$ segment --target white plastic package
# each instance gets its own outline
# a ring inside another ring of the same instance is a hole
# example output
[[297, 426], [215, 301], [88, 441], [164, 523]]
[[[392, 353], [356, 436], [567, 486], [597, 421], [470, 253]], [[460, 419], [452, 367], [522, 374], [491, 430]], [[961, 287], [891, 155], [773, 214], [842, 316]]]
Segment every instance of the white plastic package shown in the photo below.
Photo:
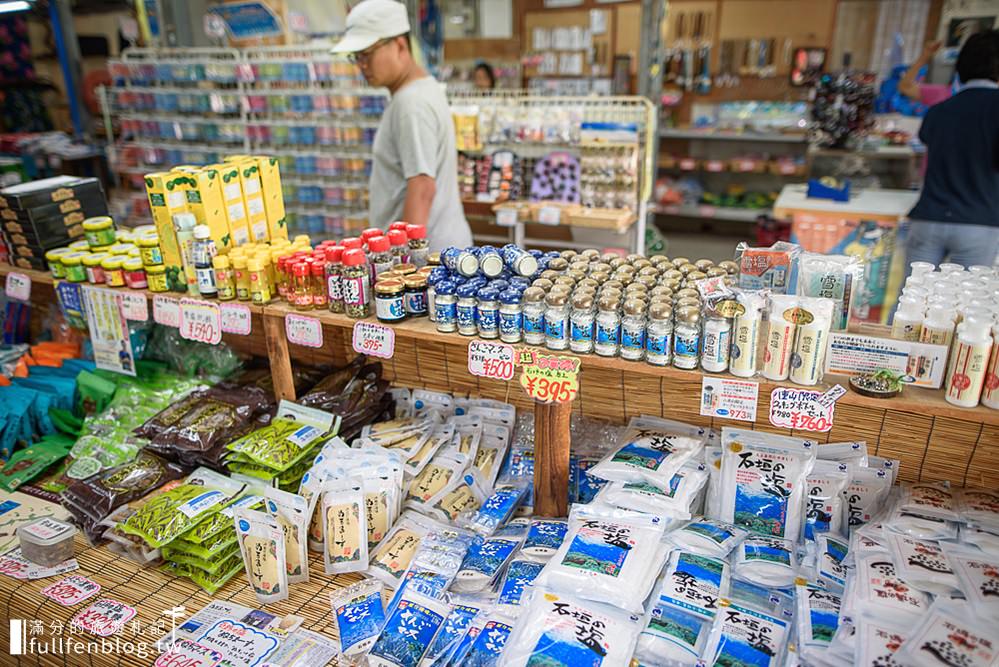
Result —
[[264, 489], [265, 505], [269, 513], [276, 518], [284, 531], [286, 544], [286, 562], [289, 584], [309, 581], [308, 552], [307, 543], [309, 514], [309, 503], [304, 497], [274, 488], [268, 487]]
[[849, 552], [849, 542], [838, 535], [823, 533], [818, 536], [815, 542], [816, 552], [815, 570], [817, 579], [825, 583], [827, 587], [833, 590], [841, 590], [845, 587], [847, 572], [844, 562]]
[[721, 611], [716, 617], [702, 657], [709, 665], [733, 665], [748, 664], [763, 667], [774, 667], [782, 665], [790, 628], [786, 619], [765, 614], [733, 603]]
[[964, 488], [959, 491], [957, 508], [960, 519], [967, 524], [999, 532], [999, 492], [983, 489]]
[[941, 597], [936, 600], [927, 613], [920, 618], [894, 656], [897, 663], [914, 667], [933, 667], [959, 665], [963, 667], [993, 667], [999, 663], [999, 645], [996, 641], [996, 629], [994, 624], [983, 622], [971, 615], [960, 603]]
[[851, 533], [858, 528], [869, 522], [882, 509], [890, 488], [891, 480], [886, 471], [860, 467], [854, 467], [851, 472], [851, 479], [843, 493], [845, 503], [843, 509], [845, 513], [844, 519], [845, 529]]
[[717, 516], [721, 497], [720, 489], [721, 477], [721, 467], [722, 449], [720, 443], [720, 432], [717, 437], [718, 444], [709, 444], [704, 449], [703, 461], [709, 476], [704, 512], [705, 516]]
[[326, 574], [334, 574], [346, 572], [361, 572], [368, 568], [368, 535], [363, 483], [359, 478], [326, 483], [322, 497], [322, 509], [324, 536], [324, 565]]
[[908, 512], [897, 506], [886, 516], [885, 525], [888, 531], [907, 535], [926, 540], [951, 540], [956, 539], [958, 532], [958, 523], [919, 513]]
[[889, 477], [891, 481], [890, 485], [893, 486], [897, 480], [901, 465], [900, 461], [896, 459], [891, 459], [870, 455], [868, 457], [868, 467], [877, 470], [883, 470]]
[[621, 508], [684, 520], [689, 520], [691, 516], [690, 508], [699, 492], [707, 481], [708, 476], [703, 464], [693, 464], [689, 463], [674, 475], [667, 486], [661, 486], [644, 480], [636, 482], [610, 482], [601, 489], [597, 496], [597, 500]]
[[975, 615], [984, 620], [989, 618], [994, 622], [999, 622], [999, 557], [950, 545], [942, 545], [944, 550], [958, 580], [960, 588]]
[[929, 607], [929, 598], [926, 594], [903, 581], [898, 575], [893, 562], [889, 554], [874, 553], [855, 557], [856, 567], [856, 577], [854, 595], [855, 608], [863, 612], [900, 618], [907, 617], [915, 617], [926, 612]]
[[454, 433], [454, 425], [445, 423], [434, 428], [430, 436], [417, 451], [407, 458], [405, 465], [405, 474], [415, 478], [435, 456], [441, 448], [452, 440]]
[[500, 529], [493, 535], [472, 545], [463, 561], [452, 586], [452, 590], [468, 593], [478, 592], [491, 585], [496, 581], [523, 541], [527, 527], [522, 524], [511, 524]]
[[338, 630], [342, 653], [341, 660], [345, 659], [350, 660], [355, 656], [363, 653], [373, 644], [383, 625], [385, 618], [382, 596], [383, 584], [376, 579], [365, 579], [355, 584], [331, 592], [330, 597], [333, 614]]
[[[805, 523], [805, 539], [814, 540], [818, 534], [829, 532], [838, 533], [842, 532], [843, 510], [843, 502], [842, 493], [850, 479], [849, 464], [821, 459], [816, 461], [812, 470], [807, 476], [808, 490], [806, 500]], [[820, 446], [820, 453], [824, 447]]]
[[382, 629], [367, 655], [369, 667], [418, 667], [436, 636], [450, 610], [449, 606], [446, 602], [427, 597], [412, 591], [406, 591], [393, 612], [388, 616]]
[[794, 609], [794, 598], [782, 589], [758, 585], [747, 580], [734, 577], [730, 580], [729, 597], [730, 601], [744, 607], [752, 609], [770, 616], [792, 618]]
[[668, 534], [668, 538], [672, 543], [700, 554], [721, 558], [727, 557], [734, 547], [748, 535], [749, 531], [729, 523], [725, 523], [715, 519], [701, 518], [693, 521]]
[[522, 502], [527, 492], [528, 483], [521, 481], [510, 484], [502, 484], [497, 486], [493, 493], [486, 498], [478, 509], [459, 519], [458, 523], [484, 536], [489, 536], [508, 521]]
[[757, 533], [797, 542], [803, 525], [802, 512], [806, 490], [806, 478], [814, 466], [816, 448], [813, 441], [774, 435], [760, 432], [725, 427], [722, 436], [722, 497], [717, 518]]
[[812, 583], [807, 583], [799, 580], [795, 587], [797, 636], [798, 651], [806, 657], [814, 653], [822, 654], [828, 648], [839, 625], [841, 599], [839, 595], [827, 591]]
[[818, 445], [817, 454], [817, 459], [822, 460], [833, 461], [861, 466], [869, 466], [868, 448], [865, 441], [853, 441], [849, 442], [833, 443], [822, 444]]
[[639, 636], [635, 651], [634, 658], [644, 665], [665, 666], [669, 667], [695, 665], [707, 641], [712, 622], [688, 613], [661, 602], [650, 603], [650, 609], [645, 618], [645, 628]]
[[240, 508], [234, 511], [234, 519], [237, 537], [248, 580], [259, 602], [264, 605], [287, 599], [289, 594], [284, 532], [275, 518], [263, 512]]
[[393, 589], [397, 587], [401, 578], [407, 569], [421, 541], [433, 526], [431, 521], [413, 512], [408, 511], [403, 513], [371, 554], [368, 574], [377, 578]]
[[719, 601], [729, 593], [730, 568], [726, 561], [676, 549], [671, 555], [657, 589], [658, 605], [668, 605], [707, 620], [713, 619], [719, 608]]
[[797, 293], [807, 297], [817, 297], [831, 300], [833, 304], [832, 315], [832, 331], [845, 331], [848, 327], [855, 298], [862, 290], [864, 266], [860, 258], [848, 255], [829, 255], [802, 251], [798, 259]]
[[984, 530], [967, 526], [962, 526], [959, 532], [961, 543], [967, 545], [972, 545], [993, 556], [999, 556], [999, 534]]
[[484, 502], [486, 497], [480, 475], [476, 468], [468, 468], [464, 474], [453, 479], [446, 487], [430, 500], [429, 507], [424, 506], [424, 511], [442, 521], [453, 522], [462, 514], [479, 510]]
[[705, 442], [705, 429], [698, 427], [652, 417], [636, 417], [631, 420], [617, 447], [588, 472], [592, 475], [610, 481], [635, 482], [644, 480], [664, 488], [668, 486], [670, 481], [683, 465], [700, 454]]
[[908, 584], [925, 592], [937, 595], [949, 595], [960, 589], [957, 578], [947, 556], [937, 543], [918, 539], [893, 533], [886, 533], [885, 537], [890, 549], [898, 576]]
[[901, 489], [901, 495], [896, 507], [899, 511], [923, 516], [936, 518], [945, 521], [957, 521], [959, 517], [955, 507], [954, 493], [946, 482], [937, 482], [933, 483], [924, 482], [904, 484]]
[[413, 407], [415, 415], [420, 416], [427, 414], [431, 410], [436, 411], [445, 416], [449, 416], [454, 413], [455, 399], [448, 393], [440, 392], [424, 389], [413, 389], [412, 394]]
[[538, 518], [532, 520], [521, 551], [526, 555], [538, 558], [549, 558], [554, 555], [564, 540], [569, 526], [565, 520]]
[[462, 474], [466, 467], [466, 463], [446, 456], [437, 456], [428, 463], [418, 475], [413, 478], [404, 500], [404, 507], [420, 510], [425, 507], [429, 507], [431, 499], [444, 490], [451, 481]]
[[735, 574], [761, 586], [787, 587], [793, 584], [798, 575], [798, 561], [796, 547], [792, 541], [752, 534], [747, 537], [738, 547], [734, 568]]
[[887, 667], [896, 667], [902, 664], [895, 660], [895, 655], [908, 636], [912, 626], [903, 619], [884, 616], [861, 616], [856, 618], [857, 626], [857, 642], [856, 665], [881, 665]]

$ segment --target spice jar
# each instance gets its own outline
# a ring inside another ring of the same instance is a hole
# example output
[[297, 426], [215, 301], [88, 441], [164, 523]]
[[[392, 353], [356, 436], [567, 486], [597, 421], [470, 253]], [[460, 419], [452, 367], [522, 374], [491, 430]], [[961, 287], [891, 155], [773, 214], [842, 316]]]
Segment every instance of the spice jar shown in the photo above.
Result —
[[626, 300], [623, 307], [624, 311], [621, 328], [621, 341], [620, 356], [625, 359], [632, 360], [641, 360], [645, 352], [646, 324], [646, 304], [644, 300], [635, 298]]
[[393, 262], [396, 266], [403, 263], [408, 262], [408, 238], [405, 230], [395, 229], [390, 229], [386, 235], [390, 244], [390, 252], [392, 256]]
[[368, 239], [368, 259], [372, 267], [372, 279], [376, 281], [382, 274], [392, 270], [395, 264], [391, 250], [391, 245], [387, 236], [376, 236]]
[[166, 274], [166, 267], [163, 265], [146, 267], [145, 268], [146, 277], [148, 285], [148, 289], [152, 292], [166, 292], [169, 288], [168, 280]]
[[377, 319], [383, 322], [392, 323], [404, 320], [406, 316], [404, 297], [404, 283], [400, 280], [384, 280], [377, 282], [374, 289], [375, 295], [375, 312]]
[[701, 335], [700, 322], [700, 312], [698, 307], [682, 307], [675, 311], [673, 362], [674, 367], [689, 370], [697, 368], [699, 360], [699, 352]]
[[310, 290], [314, 308], [326, 310], [329, 304], [329, 298], [327, 284], [325, 278], [325, 274], [326, 262], [315, 257], [311, 267], [311, 281]]
[[548, 348], [554, 350], [562, 350], [568, 347], [569, 291], [555, 288], [547, 296], [545, 300], [546, 307], [545, 314], [545, 343]]
[[731, 260], [724, 260], [726, 261], [719, 262], [717, 266], [726, 270], [727, 274], [731, 276], [737, 275], [739, 272], [739, 265], [735, 262]]
[[543, 291], [543, 293], [546, 293], [552, 289], [554, 285], [552, 281], [545, 278], [538, 278], [532, 282], [531, 286], [537, 287]]
[[309, 310], [313, 308], [311, 289], [311, 266], [304, 261], [300, 261], [291, 265], [291, 279], [289, 295], [288, 299], [291, 305], [297, 310]]
[[499, 310], [499, 323], [500, 339], [507, 343], [515, 343], [520, 342], [522, 335], [521, 293], [515, 289], [506, 289], [499, 294], [500, 305]]
[[473, 282], [469, 282], [458, 287], [456, 291], [457, 298], [456, 311], [458, 333], [467, 336], [473, 336], [477, 334], [476, 315], [477, 317], [477, 300], [476, 295], [478, 288], [477, 284]]
[[410, 263], [400, 263], [394, 267], [394, 272], [398, 273], [404, 277], [414, 273], [418, 270], [415, 265]]
[[649, 364], [657, 366], [665, 366], [670, 363], [672, 356], [672, 339], [673, 329], [672, 308], [668, 303], [655, 301], [649, 306], [646, 334], [646, 360]]
[[524, 291], [521, 302], [522, 322], [522, 332], [524, 342], [531, 345], [543, 345], [545, 341], [545, 291], [535, 285]]
[[234, 275], [229, 258], [225, 256], [220, 255], [213, 258], [213, 265], [218, 298], [223, 301], [229, 301], [236, 298], [236, 289]]
[[370, 301], [370, 286], [368, 265], [363, 250], [357, 249], [352, 249], [344, 252], [342, 256], [343, 269], [341, 282], [343, 290], [344, 309], [347, 316], [357, 319], [367, 317], [371, 314]]
[[404, 305], [407, 316], [418, 317], [426, 316], [428, 312], [427, 279], [425, 275], [419, 274], [413, 274], [403, 279], [404, 289]]
[[151, 266], [163, 264], [162, 252], [159, 243], [159, 237], [154, 235], [149, 235], [136, 238], [136, 244], [139, 248], [140, 258], [142, 259], [144, 266]]
[[593, 351], [594, 338], [595, 316], [593, 306], [593, 297], [589, 292], [577, 290], [573, 295], [572, 302], [572, 308], [570, 316], [570, 349], [577, 353], [589, 353]]
[[427, 236], [426, 226], [421, 224], [407, 224], [405, 229], [408, 241], [408, 262], [414, 264], [417, 268], [421, 268], [427, 265], [428, 261], [429, 247], [429, 243]]
[[434, 305], [435, 311], [435, 322], [438, 331], [445, 333], [453, 332], [457, 330], [456, 298], [455, 293], [456, 287], [453, 281], [443, 280], [436, 284], [435, 289]]
[[62, 257], [73, 252], [70, 248], [56, 248], [45, 253], [45, 258], [50, 272], [53, 278], [60, 279], [65, 278], [65, 269], [60, 259]]
[[125, 281], [127, 286], [132, 289], [146, 289], [148, 286], [145, 269], [140, 258], [131, 257], [123, 261], [123, 266]]
[[83, 257], [82, 261], [86, 274], [87, 281], [91, 284], [104, 284], [106, 279], [101, 262], [105, 259], [111, 256], [107, 253], [94, 253]]
[[427, 254], [427, 266], [435, 267], [438, 266], [442, 266], [441, 260], [439, 252], [432, 252]]
[[260, 259], [255, 257], [246, 261], [249, 281], [249, 286], [251, 301], [255, 304], [262, 305], [268, 303], [271, 299], [271, 293], [265, 266]]
[[448, 268], [451, 272], [466, 277], [472, 277], [477, 273], [479, 265], [476, 256], [469, 250], [453, 247], [448, 247], [441, 252], [440, 257], [442, 264]]
[[478, 335], [485, 339], [496, 339], [499, 335], [499, 290], [488, 286], [479, 290], [477, 305], [477, 327]]
[[427, 266], [430, 270], [427, 276], [427, 313], [428, 319], [433, 323], [436, 319], [435, 289], [437, 284], [449, 279], [449, 273], [445, 268], [440, 266], [433, 267]]
[[707, 272], [708, 268], [709, 269], [716, 265], [712, 260], [704, 258], [695, 261], [694, 264], [697, 270], [703, 272]]
[[230, 252], [230, 259], [233, 273], [237, 299], [241, 301], [250, 301], [250, 296], [249, 274], [247, 267], [247, 260], [241, 255], [235, 255]]
[[86, 219], [81, 223], [84, 231], [84, 236], [89, 247], [93, 248], [112, 245], [116, 243], [116, 235], [112, 218], [108, 216], [99, 216]]
[[324, 271], [329, 311], [336, 313], [344, 313], [344, 307], [342, 285], [342, 257], [344, 250], [342, 246], [334, 245], [326, 248], [325, 252], [326, 260]]
[[594, 351], [599, 355], [609, 357], [617, 355], [620, 343], [621, 319], [618, 311], [619, 307], [619, 302], [615, 294], [604, 294], [598, 303], [598, 311], [596, 319]]
[[124, 270], [123, 267], [124, 258], [117, 256], [110, 256], [104, 258], [101, 262], [101, 267], [104, 273], [104, 282], [109, 287], [121, 287], [125, 286]]

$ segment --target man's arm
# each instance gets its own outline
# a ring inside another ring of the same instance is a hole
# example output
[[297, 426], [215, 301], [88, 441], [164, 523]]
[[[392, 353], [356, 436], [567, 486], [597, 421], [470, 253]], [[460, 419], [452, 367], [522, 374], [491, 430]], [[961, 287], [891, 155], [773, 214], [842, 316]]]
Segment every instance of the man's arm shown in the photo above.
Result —
[[420, 174], [408, 179], [402, 215], [402, 220], [412, 224], [427, 224], [436, 189], [435, 179], [425, 174]]
[[941, 48], [942, 41], [935, 41], [926, 45], [921, 54], [905, 73], [898, 86], [898, 90], [904, 95], [914, 101], [919, 102], [921, 98], [917, 77], [921, 68], [931, 62], [936, 52]]

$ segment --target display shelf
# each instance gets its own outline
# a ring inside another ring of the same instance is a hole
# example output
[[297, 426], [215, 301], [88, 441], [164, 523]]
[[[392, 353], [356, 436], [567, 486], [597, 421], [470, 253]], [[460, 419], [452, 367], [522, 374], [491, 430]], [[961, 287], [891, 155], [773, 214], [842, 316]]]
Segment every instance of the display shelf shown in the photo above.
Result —
[[688, 217], [723, 220], [737, 222], [755, 223], [758, 217], [762, 215], [768, 215], [772, 214], [772, 209], [746, 209], [730, 207], [719, 207], [708, 205], [665, 205], [659, 204], [654, 209], [655, 214], [660, 215], [679, 217]]
[[705, 130], [691, 129], [663, 128], [660, 132], [660, 138], [665, 139], [694, 140], [734, 141], [755, 142], [799, 144], [808, 144], [807, 134], [789, 134], [774, 132], [763, 132], [759, 133], [747, 131], [743, 132], [728, 130], [704, 129]]

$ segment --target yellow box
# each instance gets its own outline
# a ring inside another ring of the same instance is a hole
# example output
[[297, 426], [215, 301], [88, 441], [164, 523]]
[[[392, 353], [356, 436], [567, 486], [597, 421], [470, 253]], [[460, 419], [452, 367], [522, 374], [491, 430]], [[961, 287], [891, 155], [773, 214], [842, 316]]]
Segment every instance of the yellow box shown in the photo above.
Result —
[[247, 155], [241, 155], [237, 154], [235, 155], [228, 155], [223, 158], [224, 163], [230, 163], [239, 162], [250, 159], [254, 159], [253, 156]]
[[205, 169], [214, 169], [219, 173], [224, 204], [229, 228], [233, 242], [237, 247], [250, 241], [249, 221], [243, 196], [239, 168], [233, 164], [216, 164], [205, 167]]
[[282, 187], [279, 169], [279, 164], [277, 158], [265, 156], [260, 156], [256, 158], [259, 170], [270, 238], [272, 242], [278, 239], [288, 239], [288, 235]]
[[186, 195], [186, 175], [157, 172], [145, 175], [144, 179], [153, 219], [157, 232], [169, 289], [178, 292], [187, 292], [186, 278], [183, 269], [181, 255], [173, 225], [173, 214], [190, 212]]
[[212, 238], [215, 243], [217, 251], [221, 254], [227, 254], [235, 245], [232, 233], [229, 224], [225, 204], [223, 200], [222, 179], [219, 171], [212, 168], [203, 168], [187, 175], [193, 181], [186, 193], [190, 210], [194, 214], [198, 224], [206, 224], [210, 229]]
[[238, 167], [242, 187], [245, 206], [247, 212], [250, 240], [257, 242], [267, 242], [269, 238], [266, 213], [261, 186], [261, 181], [259, 173], [259, 168], [254, 158], [245, 159], [226, 163]]

